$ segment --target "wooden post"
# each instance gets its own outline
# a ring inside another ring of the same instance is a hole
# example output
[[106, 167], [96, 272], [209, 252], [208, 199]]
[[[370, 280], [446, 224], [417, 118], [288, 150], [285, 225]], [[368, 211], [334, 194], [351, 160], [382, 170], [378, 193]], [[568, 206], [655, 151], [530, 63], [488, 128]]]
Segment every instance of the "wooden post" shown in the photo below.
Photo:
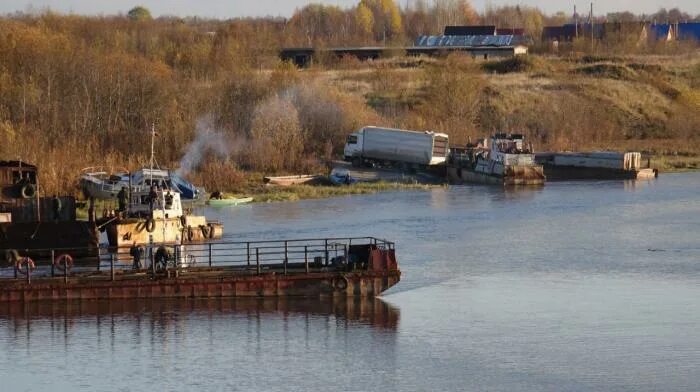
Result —
[[64, 261], [64, 266], [63, 270], [64, 274], [64, 283], [68, 284], [68, 269], [67, 262]]
[[325, 261], [325, 265], [328, 266], [329, 260], [328, 242], [328, 241], [326, 238], [324, 242]]
[[247, 255], [247, 265], [250, 266], [250, 243], [248, 242], [246, 243]]
[[261, 269], [259, 257], [259, 248], [257, 248], [255, 249], [256, 257], [256, 262], [257, 270], [257, 274], [260, 275], [261, 271]]
[[309, 273], [308, 254], [308, 246], [304, 246], [304, 253], [305, 271], [307, 275]]
[[113, 253], [110, 256], [110, 271], [111, 281], [115, 281], [115, 272], [114, 265], [115, 257]]
[[212, 245], [210, 242], [208, 245], [208, 262], [210, 269], [212, 266]]

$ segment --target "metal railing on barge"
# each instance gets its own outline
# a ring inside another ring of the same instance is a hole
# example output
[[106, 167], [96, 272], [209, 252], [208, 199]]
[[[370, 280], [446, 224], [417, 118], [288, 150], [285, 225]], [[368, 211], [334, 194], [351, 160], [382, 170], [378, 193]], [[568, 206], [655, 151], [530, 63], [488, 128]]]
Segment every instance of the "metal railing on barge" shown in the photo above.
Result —
[[[113, 281], [123, 276], [146, 273], [154, 276], [177, 274], [181, 272], [234, 271], [245, 274], [259, 275], [272, 272], [286, 274], [326, 271], [349, 271], [367, 269], [371, 249], [394, 250], [395, 243], [374, 237], [338, 237], [333, 238], [255, 241], [215, 242], [192, 244], [152, 244], [127, 247], [101, 247], [93, 249], [61, 248], [46, 249], [0, 250], [0, 255], [5, 255], [5, 263], [0, 265], [0, 281], [26, 280], [29, 284], [33, 278], [62, 278], [80, 277], [105, 278]], [[35, 260], [30, 257], [37, 254]]]

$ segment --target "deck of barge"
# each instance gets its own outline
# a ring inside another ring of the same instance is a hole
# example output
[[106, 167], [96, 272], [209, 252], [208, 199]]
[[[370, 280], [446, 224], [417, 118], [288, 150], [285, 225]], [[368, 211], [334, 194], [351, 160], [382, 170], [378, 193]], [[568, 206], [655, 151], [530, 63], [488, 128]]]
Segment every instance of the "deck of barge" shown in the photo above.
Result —
[[372, 237], [359, 238], [336, 238], [255, 242], [235, 242], [188, 245], [182, 248], [169, 247], [174, 255], [166, 266], [158, 265], [157, 244], [145, 250], [145, 268], [133, 269], [129, 248], [103, 248], [97, 257], [77, 260], [67, 271], [59, 261], [61, 255], [77, 251], [77, 249], [54, 249], [41, 252], [52, 256], [35, 261], [36, 269], [28, 272], [23, 258], [18, 264], [0, 269], [0, 302], [85, 299], [174, 298], [261, 297], [303, 296], [308, 297], [329, 295], [340, 296], [373, 297], [394, 285], [401, 279], [395, 256], [393, 243]]

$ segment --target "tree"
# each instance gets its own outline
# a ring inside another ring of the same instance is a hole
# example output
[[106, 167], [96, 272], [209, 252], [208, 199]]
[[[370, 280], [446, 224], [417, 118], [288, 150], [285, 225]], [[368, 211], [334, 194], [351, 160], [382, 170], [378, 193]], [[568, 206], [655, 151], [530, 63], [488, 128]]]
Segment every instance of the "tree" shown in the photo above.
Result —
[[360, 33], [366, 36], [371, 35], [374, 23], [374, 17], [370, 9], [364, 4], [360, 3], [356, 9], [355, 16], [355, 22]]
[[152, 18], [150, 11], [146, 8], [142, 6], [137, 6], [128, 11], [127, 15], [130, 20], [136, 21], [151, 20]]
[[359, 6], [365, 7], [372, 12], [374, 21], [373, 31], [376, 40], [382, 41], [386, 39], [397, 38], [401, 36], [403, 32], [403, 25], [400, 11], [396, 3], [392, 0], [361, 0]]

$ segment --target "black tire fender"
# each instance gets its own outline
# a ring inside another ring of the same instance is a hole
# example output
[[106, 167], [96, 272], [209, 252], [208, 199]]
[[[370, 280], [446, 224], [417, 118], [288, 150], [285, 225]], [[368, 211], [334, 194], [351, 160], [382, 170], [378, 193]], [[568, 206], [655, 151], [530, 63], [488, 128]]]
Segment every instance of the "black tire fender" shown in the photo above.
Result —
[[26, 199], [33, 198], [36, 194], [36, 187], [32, 184], [26, 184], [21, 187], [20, 192], [22, 197]]
[[155, 229], [156, 223], [154, 219], [150, 218], [148, 218], [145, 223], [145, 228], [147, 232], [151, 233], [155, 231]]

